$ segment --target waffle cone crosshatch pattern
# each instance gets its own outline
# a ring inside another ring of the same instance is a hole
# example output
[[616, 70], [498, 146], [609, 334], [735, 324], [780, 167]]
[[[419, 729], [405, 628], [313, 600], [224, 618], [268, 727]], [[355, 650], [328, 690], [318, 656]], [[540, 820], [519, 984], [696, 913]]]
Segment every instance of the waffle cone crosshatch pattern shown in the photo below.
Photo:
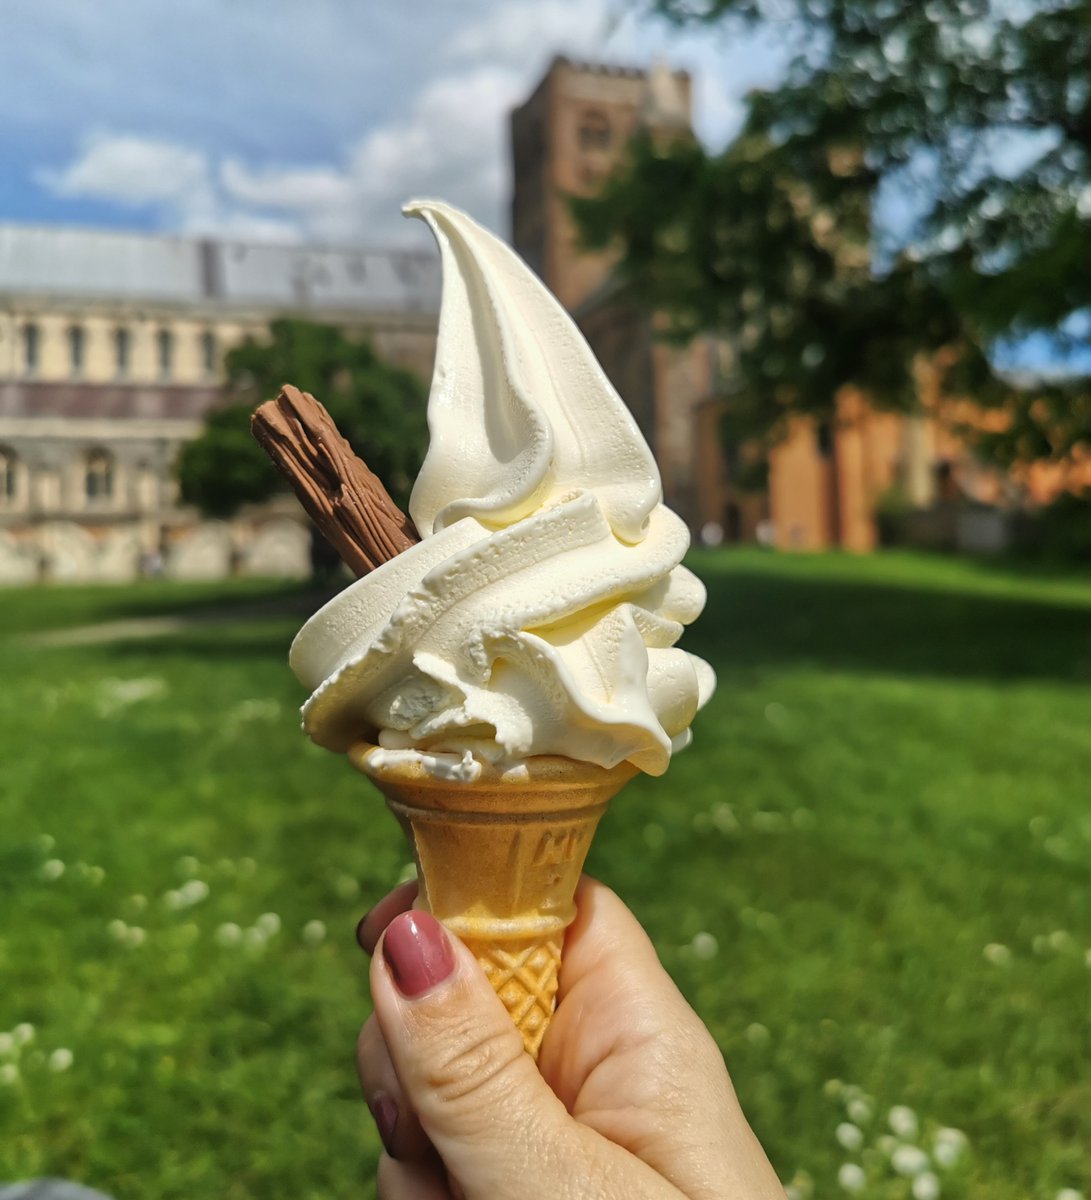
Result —
[[609, 769], [552, 756], [532, 758], [521, 768], [506, 773], [486, 766], [473, 782], [430, 775], [418, 758], [401, 759], [362, 742], [349, 751], [350, 760], [376, 784], [410, 840], [421, 881], [420, 903], [469, 946], [519, 1029], [528, 1053], [536, 1057], [555, 1005], [565, 931], [575, 917], [574, 895], [594, 833], [609, 801], [637, 771], [628, 763]]

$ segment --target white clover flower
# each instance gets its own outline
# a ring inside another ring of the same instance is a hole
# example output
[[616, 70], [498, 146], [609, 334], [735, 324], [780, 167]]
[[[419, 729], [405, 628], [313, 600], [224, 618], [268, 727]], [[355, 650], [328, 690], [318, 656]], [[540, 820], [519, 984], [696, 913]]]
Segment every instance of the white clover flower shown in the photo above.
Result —
[[809, 1200], [813, 1195], [814, 1190], [813, 1177], [805, 1170], [799, 1169], [795, 1173], [786, 1190], [789, 1196], [795, 1195], [798, 1200]]
[[851, 1120], [857, 1124], [865, 1124], [870, 1121], [873, 1115], [873, 1103], [869, 1097], [859, 1096], [849, 1100], [846, 1106], [847, 1113]]
[[1084, 959], [1085, 965], [1091, 970], [1091, 948], [1085, 949]]
[[827, 1097], [836, 1098], [842, 1095], [845, 1087], [844, 1083], [839, 1079], [830, 1079], [825, 1082], [823, 1086], [823, 1092]]
[[864, 1171], [859, 1165], [852, 1163], [843, 1163], [838, 1172], [838, 1182], [843, 1189], [851, 1193], [856, 1193], [862, 1191], [866, 1184], [866, 1177]]
[[1073, 849], [1064, 837], [1059, 835], [1053, 835], [1044, 840], [1043, 847], [1048, 854], [1062, 861], [1071, 861], [1074, 857]]
[[239, 723], [249, 721], [274, 720], [279, 717], [281, 710], [279, 703], [275, 699], [264, 698], [243, 700], [228, 713], [228, 721]]
[[185, 906], [186, 903], [181, 891], [172, 889], [163, 894], [162, 901], [163, 906], [169, 910], [175, 911]]
[[69, 1049], [61, 1047], [54, 1050], [50, 1055], [48, 1061], [49, 1070], [55, 1073], [60, 1073], [66, 1071], [72, 1066], [74, 1058], [72, 1051]]
[[305, 924], [302, 931], [302, 939], [306, 944], [314, 946], [319, 944], [325, 940], [327, 931], [325, 923], [317, 919], [313, 919]]
[[191, 906], [201, 902], [208, 897], [210, 889], [208, 884], [202, 880], [192, 879], [183, 884], [179, 890], [185, 904]]
[[718, 942], [714, 935], [706, 931], [700, 931], [694, 937], [691, 944], [693, 955], [700, 960], [706, 961], [712, 959], [717, 955], [719, 948]]
[[136, 913], [142, 912], [146, 909], [148, 904], [147, 897], [141, 894], [133, 894], [125, 902], [126, 906]]
[[19, 1070], [17, 1066], [11, 1063], [0, 1064], [0, 1085], [13, 1086], [19, 1081]]
[[646, 846], [653, 851], [659, 850], [664, 844], [667, 837], [663, 828], [660, 824], [652, 822], [644, 826], [643, 833], [643, 839]]
[[257, 949], [263, 947], [268, 940], [268, 936], [264, 929], [259, 926], [252, 926], [243, 931], [243, 942], [249, 947]]
[[233, 922], [228, 922], [220, 925], [215, 932], [215, 939], [218, 944], [224, 947], [236, 946], [242, 941], [243, 932], [239, 925]]
[[990, 943], [983, 948], [982, 954], [985, 959], [990, 963], [997, 966], [1005, 966], [1010, 963], [1012, 956], [1010, 948], [1005, 945], [997, 943]]
[[89, 883], [93, 886], [100, 886], [105, 878], [105, 871], [101, 866], [93, 865], [87, 868], [87, 878]]
[[48, 853], [53, 850], [56, 844], [55, 838], [48, 834], [41, 834], [34, 839], [34, 847], [41, 853]]
[[43, 863], [39, 869], [39, 876], [46, 881], [54, 881], [62, 876], [65, 871], [65, 863], [59, 859], [53, 858]]
[[257, 927], [261, 928], [266, 935], [272, 936], [278, 933], [281, 928], [281, 920], [278, 914], [270, 912], [261, 914], [256, 922]]
[[740, 823], [731, 804], [724, 802], [720, 802], [711, 811], [711, 819], [713, 824], [718, 831], [725, 834], [733, 833], [739, 829]]
[[358, 881], [350, 875], [346, 874], [342, 874], [336, 877], [334, 884], [334, 889], [338, 897], [343, 900], [350, 900], [357, 896], [360, 890]]
[[194, 877], [200, 868], [200, 864], [197, 858], [191, 855], [181, 856], [176, 862], [175, 869], [178, 875], [184, 879], [189, 879]]
[[16, 1025], [11, 1032], [16, 1044], [21, 1045], [26, 1045], [33, 1041], [35, 1036], [35, 1029], [33, 1025], [27, 1022], [23, 1022]]
[[904, 1105], [900, 1105], [890, 1108], [888, 1115], [888, 1122], [891, 1129], [896, 1135], [904, 1139], [915, 1138], [918, 1132], [918, 1121], [916, 1115], [912, 1109]]
[[1056, 1200], [1083, 1200], [1083, 1194], [1076, 1189], [1068, 1188], [1063, 1188], [1056, 1194]]
[[891, 1165], [896, 1172], [904, 1176], [913, 1176], [918, 1175], [926, 1171], [931, 1164], [928, 1155], [918, 1147], [914, 1145], [903, 1144], [897, 1147], [891, 1156]]
[[776, 833], [783, 831], [786, 825], [786, 821], [783, 813], [776, 811], [759, 811], [754, 812], [751, 823], [753, 828], [759, 832]]
[[949, 1127], [942, 1127], [934, 1134], [933, 1157], [936, 1163], [945, 1168], [953, 1166], [963, 1154], [967, 1145], [966, 1135], [957, 1129]]
[[1060, 953], [1070, 950], [1074, 945], [1074, 940], [1072, 936], [1068, 931], [1062, 930], [1055, 930], [1048, 935], [1047, 940], [1049, 947], [1056, 952]]
[[130, 927], [126, 932], [124, 940], [126, 945], [131, 948], [135, 948], [143, 944], [146, 939], [146, 931], [140, 927]]
[[758, 1046], [763, 1046], [769, 1043], [771, 1036], [769, 1029], [761, 1023], [753, 1023], [747, 1027], [744, 1033], [746, 1040], [753, 1045]]
[[891, 1156], [900, 1144], [895, 1137], [889, 1134], [882, 1134], [876, 1140], [876, 1146], [879, 1151], [888, 1157]]
[[911, 1189], [914, 1200], [937, 1200], [941, 1192], [940, 1182], [937, 1176], [931, 1171], [925, 1171], [914, 1178]]
[[107, 929], [110, 936], [119, 941], [124, 941], [128, 932], [128, 925], [123, 920], [115, 918], [108, 923]]
[[102, 681], [96, 705], [99, 715], [106, 717], [112, 716], [125, 707], [160, 695], [168, 691], [164, 679], [152, 677], [124, 679], [109, 678]]
[[257, 867], [255, 860], [250, 857], [243, 857], [237, 861], [235, 865], [238, 875], [245, 878], [251, 877], [255, 874]]
[[7, 1032], [0, 1032], [0, 1056], [8, 1057], [14, 1052], [16, 1045], [15, 1040], [11, 1033]]
[[863, 1145], [864, 1139], [863, 1132], [854, 1124], [847, 1122], [842, 1122], [837, 1127], [835, 1133], [836, 1140], [845, 1149], [851, 1152], [855, 1152]]

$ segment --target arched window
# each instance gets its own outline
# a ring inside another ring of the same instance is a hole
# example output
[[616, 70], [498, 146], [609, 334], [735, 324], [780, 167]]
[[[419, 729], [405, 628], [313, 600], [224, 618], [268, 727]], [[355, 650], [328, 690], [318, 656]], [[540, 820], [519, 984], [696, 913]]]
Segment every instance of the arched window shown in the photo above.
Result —
[[86, 458], [85, 471], [85, 494], [88, 501], [93, 502], [103, 501], [112, 497], [114, 488], [114, 458], [105, 450], [97, 449], [89, 452]]
[[131, 335], [128, 329], [119, 327], [114, 333], [115, 372], [119, 379], [127, 377], [130, 369], [131, 353]]
[[70, 373], [74, 378], [82, 375], [84, 367], [85, 349], [85, 331], [80, 325], [71, 325], [67, 331], [67, 337], [69, 352], [69, 361]]
[[608, 149], [611, 143], [611, 129], [609, 119], [602, 111], [595, 109], [587, 109], [581, 115], [578, 133], [579, 147], [581, 151], [600, 151]]
[[200, 342], [202, 369], [206, 377], [215, 375], [217, 368], [217, 340], [213, 331], [204, 331], [201, 336]]
[[14, 503], [17, 491], [17, 478], [18, 460], [14, 451], [7, 447], [0, 446], [0, 507], [10, 506]]
[[31, 322], [24, 325], [22, 331], [23, 364], [25, 373], [29, 375], [35, 374], [39, 368], [40, 350], [40, 330], [36, 323]]
[[170, 377], [172, 372], [173, 346], [173, 337], [169, 330], [163, 329], [158, 332], [156, 340], [158, 369], [160, 378], [166, 379]]

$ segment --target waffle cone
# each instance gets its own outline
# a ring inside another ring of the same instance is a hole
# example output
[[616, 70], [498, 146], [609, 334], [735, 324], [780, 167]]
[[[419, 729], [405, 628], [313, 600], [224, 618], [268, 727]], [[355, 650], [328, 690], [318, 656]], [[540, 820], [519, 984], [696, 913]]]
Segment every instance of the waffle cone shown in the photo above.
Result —
[[503, 772], [486, 764], [474, 782], [433, 776], [417, 757], [388, 754], [365, 742], [350, 749], [348, 758], [376, 784], [410, 840], [421, 884], [417, 906], [430, 912], [470, 947], [519, 1029], [528, 1052], [535, 1058], [554, 1009], [565, 929], [575, 918], [574, 894], [593, 835], [608, 802], [637, 771], [627, 762], [608, 769], [554, 755], [526, 759], [526, 769]]

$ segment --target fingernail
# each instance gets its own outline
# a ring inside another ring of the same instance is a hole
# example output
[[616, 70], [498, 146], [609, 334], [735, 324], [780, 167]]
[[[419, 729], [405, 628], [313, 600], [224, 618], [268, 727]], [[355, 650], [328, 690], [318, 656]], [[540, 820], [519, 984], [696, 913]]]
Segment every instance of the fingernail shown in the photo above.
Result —
[[375, 1098], [372, 1107], [372, 1112], [374, 1120], [385, 1150], [390, 1157], [395, 1157], [393, 1146], [398, 1117], [398, 1111], [396, 1103], [388, 1094], [378, 1093]]
[[438, 922], [428, 912], [410, 911], [395, 918], [387, 928], [383, 942], [383, 954], [397, 988], [406, 999], [418, 997], [450, 976], [455, 968], [454, 954], [446, 934]]
[[370, 955], [371, 951], [365, 939], [365, 932], [364, 927], [372, 910], [369, 910], [358, 922], [355, 929], [355, 937], [357, 942], [361, 949]]

